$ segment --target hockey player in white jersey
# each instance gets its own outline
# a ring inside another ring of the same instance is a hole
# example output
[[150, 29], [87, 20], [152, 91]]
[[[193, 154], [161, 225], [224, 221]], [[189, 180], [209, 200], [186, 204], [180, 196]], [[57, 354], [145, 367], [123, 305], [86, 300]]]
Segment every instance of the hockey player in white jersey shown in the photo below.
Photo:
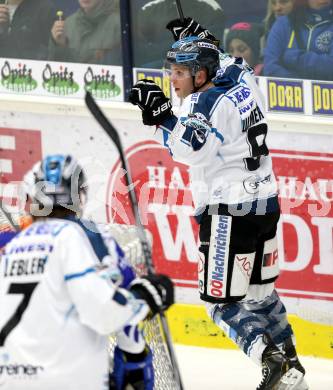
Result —
[[[6, 390], [30, 389], [39, 390], [96, 390], [123, 389], [126, 383], [134, 384], [134, 388], [153, 390], [153, 379], [152, 357], [137, 326], [139, 322], [173, 303], [173, 288], [170, 279], [162, 274], [135, 279], [133, 272], [126, 262], [118, 245], [104, 230], [101, 235], [96, 226], [90, 224], [89, 229], [74, 214], [79, 213], [86, 193], [84, 173], [73, 157], [57, 155], [47, 157], [36, 165], [24, 178], [34, 222], [15, 236], [2, 251], [0, 269], [0, 388]], [[117, 340], [112, 387], [109, 378], [108, 336], [116, 332]], [[135, 387], [138, 381], [141, 387]]]
[[206, 302], [210, 316], [245, 353], [262, 367], [262, 380], [256, 389], [307, 389], [304, 379], [305, 371], [297, 357], [292, 329], [287, 320], [285, 308], [274, 288], [274, 282], [279, 275], [276, 234], [280, 214], [276, 182], [272, 168], [272, 161], [265, 141], [268, 128], [261, 94], [249, 66], [240, 58], [233, 58], [216, 47], [215, 42], [193, 35], [212, 36], [191, 19], [183, 21], [177, 20], [168, 25], [177, 38], [183, 33], [187, 38], [176, 41], [167, 54], [171, 80], [177, 95], [184, 100], [177, 118], [173, 113], [171, 103], [157, 85], [148, 80], [141, 80], [131, 90], [130, 101], [141, 108], [144, 125], [156, 125], [155, 139], [167, 148], [174, 160], [189, 165], [192, 195], [195, 207], [195, 216], [199, 224], [200, 244], [198, 266], [199, 292], [202, 300]]

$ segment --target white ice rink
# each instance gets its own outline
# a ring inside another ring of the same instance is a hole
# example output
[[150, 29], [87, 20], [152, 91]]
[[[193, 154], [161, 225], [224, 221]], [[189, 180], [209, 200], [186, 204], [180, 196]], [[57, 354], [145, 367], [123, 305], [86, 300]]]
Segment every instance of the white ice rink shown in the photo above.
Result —
[[[176, 344], [176, 352], [184, 384], [185, 390], [255, 390], [261, 379], [260, 368], [247, 358], [242, 352], [234, 350], [216, 349], [187, 346]], [[333, 360], [308, 357], [301, 357], [300, 359], [306, 370], [306, 378], [310, 390], [333, 390]]]

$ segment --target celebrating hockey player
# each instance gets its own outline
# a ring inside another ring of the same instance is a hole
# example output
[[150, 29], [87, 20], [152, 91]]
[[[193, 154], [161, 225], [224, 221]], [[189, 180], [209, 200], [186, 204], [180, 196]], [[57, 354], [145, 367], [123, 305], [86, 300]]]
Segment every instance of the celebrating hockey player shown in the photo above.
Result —
[[174, 160], [189, 165], [191, 186], [195, 209], [195, 216], [199, 224], [200, 243], [198, 266], [199, 292], [201, 299], [206, 302], [210, 316], [247, 355], [262, 367], [262, 380], [256, 389], [307, 389], [304, 377], [305, 371], [297, 357], [292, 329], [288, 322], [285, 308], [274, 288], [274, 282], [279, 275], [276, 233], [280, 212], [277, 194], [277, 186], [272, 167], [272, 161], [265, 141], [268, 128], [263, 102], [251, 69], [241, 58], [233, 58], [217, 47], [213, 36], [190, 18], [173, 21], [167, 26], [178, 40], [167, 53], [167, 63], [170, 68], [171, 81], [177, 95], [184, 99], [178, 118], [173, 114], [171, 102], [154, 82], [142, 79], [133, 87], [129, 100], [140, 107], [144, 125], [156, 125], [155, 139], [167, 148]]
[[[163, 275], [147, 276], [135, 279], [133, 272], [124, 259], [122, 251], [105, 229], [101, 233], [96, 225], [89, 224], [90, 230], [77, 218], [86, 197], [85, 176], [79, 164], [70, 156], [55, 155], [46, 157], [42, 162], [38, 162], [24, 177], [24, 182], [29, 199], [33, 223], [21, 231], [6, 245], [1, 256], [0, 273], [0, 381], [1, 389], [67, 390], [122, 389], [130, 382], [134, 388], [153, 390], [154, 379], [151, 354], [137, 326], [139, 322], [173, 304], [173, 287], [169, 278]], [[109, 375], [108, 337], [110, 333], [117, 333], [117, 346], [115, 351], [112, 387]]]

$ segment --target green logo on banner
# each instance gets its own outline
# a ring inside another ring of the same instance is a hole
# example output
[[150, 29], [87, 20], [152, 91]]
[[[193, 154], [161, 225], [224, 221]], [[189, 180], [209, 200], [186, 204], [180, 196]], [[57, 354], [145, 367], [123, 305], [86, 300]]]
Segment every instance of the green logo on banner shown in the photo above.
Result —
[[11, 91], [17, 93], [24, 93], [29, 92], [37, 88], [37, 83], [32, 77], [32, 69], [27, 67], [25, 64], [19, 63], [17, 68], [12, 68], [9, 62], [7, 60], [1, 69], [1, 82], [2, 86]]
[[116, 83], [114, 73], [112, 76], [109, 71], [110, 70], [105, 71], [104, 69], [101, 70], [101, 74], [99, 75], [94, 74], [93, 69], [89, 66], [84, 76], [85, 90], [90, 92], [95, 98], [106, 99], [113, 98], [121, 94], [121, 89]]
[[62, 96], [71, 95], [75, 94], [79, 89], [79, 85], [74, 81], [74, 74], [72, 71], [68, 71], [67, 67], [60, 66], [58, 71], [53, 71], [50, 65], [48, 63], [42, 73], [43, 81], [43, 88], [48, 92], [58, 95]]

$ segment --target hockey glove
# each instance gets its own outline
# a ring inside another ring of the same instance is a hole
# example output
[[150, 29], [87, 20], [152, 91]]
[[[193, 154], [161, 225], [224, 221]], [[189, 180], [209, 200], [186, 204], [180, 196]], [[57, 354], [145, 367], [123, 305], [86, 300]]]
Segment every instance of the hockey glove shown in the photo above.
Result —
[[167, 24], [166, 28], [172, 32], [175, 41], [188, 37], [192, 36], [196, 36], [200, 38], [205, 38], [213, 41], [216, 46], [219, 46], [219, 40], [212, 34], [208, 30], [203, 28], [200, 24], [191, 18], [189, 17], [183, 19], [183, 21], [180, 19], [175, 19], [171, 21]]
[[172, 115], [172, 106], [170, 101], [165, 95], [159, 86], [154, 83], [152, 80], [142, 79], [135, 84], [132, 89], [129, 96], [129, 100], [133, 105], [138, 105], [142, 112], [142, 117], [144, 125], [159, 125], [166, 119]]
[[118, 287], [127, 288], [130, 284], [135, 278], [135, 272], [133, 268], [129, 263], [123, 251], [118, 244], [114, 240], [113, 246], [109, 245], [110, 256], [106, 256], [103, 260], [103, 264], [107, 265], [108, 269], [109, 277], [113, 283], [117, 284]]
[[170, 278], [165, 275], [160, 274], [158, 275], [149, 275], [136, 279], [131, 283], [130, 287], [130, 291], [138, 298], [144, 299], [149, 306], [153, 316], [162, 310], [165, 310], [171, 306], [174, 302], [174, 291], [173, 284]]
[[154, 375], [152, 354], [149, 348], [147, 346], [144, 351], [138, 354], [133, 354], [122, 350], [118, 347], [116, 347], [114, 353], [114, 366], [110, 381], [111, 380], [110, 389], [121, 390], [125, 389], [127, 385], [131, 385], [133, 389], [140, 390], [153, 390], [154, 386]]

